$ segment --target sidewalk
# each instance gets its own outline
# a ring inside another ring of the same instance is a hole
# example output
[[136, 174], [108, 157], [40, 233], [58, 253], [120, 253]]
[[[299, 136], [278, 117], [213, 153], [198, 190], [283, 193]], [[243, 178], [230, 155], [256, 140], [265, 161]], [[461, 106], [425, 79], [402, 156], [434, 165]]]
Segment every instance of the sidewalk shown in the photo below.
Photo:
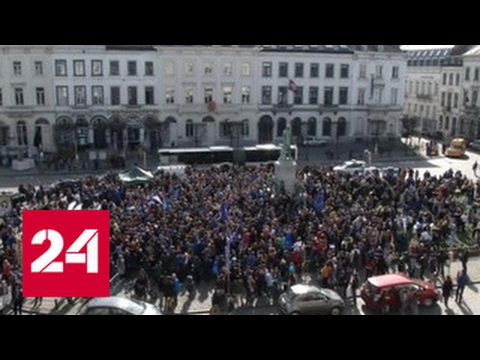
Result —
[[[176, 314], [181, 315], [204, 315], [209, 314], [211, 308], [213, 292], [213, 288], [206, 285], [199, 289], [196, 297], [194, 301], [190, 301], [186, 292], [179, 297], [179, 302], [176, 310]], [[55, 303], [55, 299], [43, 299], [43, 304], [39, 307], [33, 309], [34, 299], [26, 299], [24, 307], [24, 311], [26, 315], [76, 315], [81, 308], [83, 304], [81, 300], [77, 301], [75, 305], [71, 306], [63, 299], [57, 299], [58, 307]], [[480, 257], [470, 258], [468, 265], [468, 271], [471, 282], [471, 286], [475, 288], [475, 285], [480, 285]], [[455, 283], [457, 273], [462, 270], [461, 262], [457, 261], [452, 264], [450, 273]], [[475, 303], [469, 306], [480, 309], [480, 300], [475, 298]], [[120, 291], [117, 296], [125, 296], [126, 294]], [[13, 314], [10, 310], [9, 315]]]

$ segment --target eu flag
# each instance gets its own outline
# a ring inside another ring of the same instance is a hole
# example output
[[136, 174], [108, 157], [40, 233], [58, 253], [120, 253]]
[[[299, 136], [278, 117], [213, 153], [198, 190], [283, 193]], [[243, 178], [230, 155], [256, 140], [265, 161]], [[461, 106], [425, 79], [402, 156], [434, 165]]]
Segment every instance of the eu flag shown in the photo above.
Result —
[[325, 207], [325, 196], [322, 190], [317, 196], [316, 200], [315, 201], [315, 209], [317, 213], [321, 213], [324, 211]]

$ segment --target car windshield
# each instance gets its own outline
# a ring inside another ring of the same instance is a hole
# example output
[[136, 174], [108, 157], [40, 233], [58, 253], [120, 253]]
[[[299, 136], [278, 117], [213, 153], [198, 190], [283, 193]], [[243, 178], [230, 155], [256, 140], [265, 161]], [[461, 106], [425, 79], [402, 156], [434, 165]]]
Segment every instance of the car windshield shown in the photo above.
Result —
[[298, 293], [297, 295], [291, 288], [286, 294], [286, 300], [290, 302], [294, 302], [294, 300], [298, 297]]
[[141, 315], [145, 312], [146, 308], [146, 305], [142, 303], [135, 300], [131, 300], [126, 305], [124, 309], [126, 311], [129, 313], [136, 315]]

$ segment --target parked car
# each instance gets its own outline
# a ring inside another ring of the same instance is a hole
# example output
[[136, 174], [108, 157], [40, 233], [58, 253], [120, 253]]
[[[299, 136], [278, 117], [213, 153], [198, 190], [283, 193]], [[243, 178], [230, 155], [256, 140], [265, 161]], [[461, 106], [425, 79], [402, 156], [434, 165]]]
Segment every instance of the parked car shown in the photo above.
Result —
[[469, 148], [472, 150], [476, 151], [480, 151], [480, 140], [476, 140], [474, 141], [469, 144]]
[[109, 298], [95, 298], [91, 300], [80, 309], [79, 315], [86, 316], [117, 316], [121, 315], [128, 316], [158, 316], [162, 315], [161, 311], [156, 307], [147, 303], [139, 301], [116, 297]]
[[342, 315], [345, 308], [345, 303], [339, 294], [331, 290], [318, 288], [313, 286], [301, 285], [294, 285], [287, 292], [280, 297], [280, 306], [282, 314], [289, 315], [330, 315], [337, 316]]
[[348, 161], [343, 164], [344, 165], [334, 167], [333, 171], [344, 173], [352, 174], [363, 173], [367, 167], [367, 163], [364, 161], [351, 160], [353, 161]]
[[328, 144], [326, 140], [320, 138], [314, 137], [306, 137], [303, 143], [304, 146], [313, 147], [324, 147]]
[[379, 168], [375, 167], [366, 167], [364, 171], [364, 175], [369, 176], [380, 177], [381, 175], [381, 170]]
[[[428, 282], [416, 279], [411, 279], [403, 274], [390, 274], [371, 278], [364, 284], [361, 290], [361, 296], [367, 308], [374, 311], [382, 311], [384, 306], [387, 306], [389, 311], [397, 311], [401, 309], [400, 292], [403, 289], [416, 291], [418, 295], [420, 306], [425, 307], [431, 307], [439, 301], [440, 296], [434, 285]], [[388, 293], [388, 304], [382, 302], [383, 295]]]

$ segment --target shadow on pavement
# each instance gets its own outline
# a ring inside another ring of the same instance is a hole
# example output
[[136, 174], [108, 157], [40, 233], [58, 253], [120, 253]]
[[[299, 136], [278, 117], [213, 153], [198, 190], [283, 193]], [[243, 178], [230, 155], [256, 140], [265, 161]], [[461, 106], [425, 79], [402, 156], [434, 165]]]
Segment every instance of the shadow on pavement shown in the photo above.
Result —
[[474, 315], [472, 311], [468, 305], [463, 302], [460, 305], [459, 303], [459, 307], [463, 314], [467, 316], [472, 316]]

